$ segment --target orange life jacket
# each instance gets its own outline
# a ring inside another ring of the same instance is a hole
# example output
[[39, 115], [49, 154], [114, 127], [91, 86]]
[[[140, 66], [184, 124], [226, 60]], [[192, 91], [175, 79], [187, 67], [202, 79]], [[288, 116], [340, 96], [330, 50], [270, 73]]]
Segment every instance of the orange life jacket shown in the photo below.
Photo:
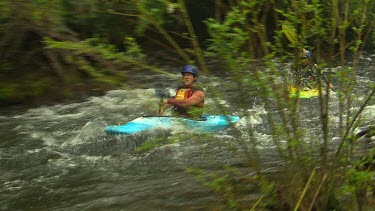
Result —
[[[179, 87], [177, 91], [175, 97], [175, 99], [180, 100], [187, 99], [191, 97], [195, 91], [202, 90], [198, 88], [193, 88]], [[184, 116], [190, 117], [189, 111], [190, 109], [178, 107], [174, 107], [173, 110], [179, 114], [179, 115]], [[198, 108], [204, 108], [204, 101], [203, 101], [198, 104], [193, 106], [193, 108]], [[203, 109], [202, 110], [202, 112], [200, 112], [201, 114], [203, 113]]]

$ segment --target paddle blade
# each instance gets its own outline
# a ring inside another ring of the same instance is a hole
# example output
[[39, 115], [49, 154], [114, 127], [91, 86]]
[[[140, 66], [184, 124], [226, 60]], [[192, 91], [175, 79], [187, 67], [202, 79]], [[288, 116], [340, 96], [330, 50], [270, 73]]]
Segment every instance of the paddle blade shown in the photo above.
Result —
[[282, 30], [289, 41], [293, 44], [299, 44], [296, 32], [295, 30], [288, 21], [284, 21], [282, 25]]
[[161, 98], [170, 98], [170, 94], [168, 90], [166, 89], [155, 89], [155, 93], [156, 97]]

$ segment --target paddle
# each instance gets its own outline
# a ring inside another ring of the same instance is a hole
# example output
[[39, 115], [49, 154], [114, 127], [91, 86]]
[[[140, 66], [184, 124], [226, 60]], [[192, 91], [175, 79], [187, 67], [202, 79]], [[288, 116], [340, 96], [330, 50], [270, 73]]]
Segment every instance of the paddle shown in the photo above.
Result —
[[160, 102], [158, 112], [159, 115], [160, 113], [162, 108], [162, 104], [163, 98], [170, 98], [170, 94], [168, 90], [165, 88], [156, 88], [155, 90], [155, 94], [159, 99], [160, 97]]

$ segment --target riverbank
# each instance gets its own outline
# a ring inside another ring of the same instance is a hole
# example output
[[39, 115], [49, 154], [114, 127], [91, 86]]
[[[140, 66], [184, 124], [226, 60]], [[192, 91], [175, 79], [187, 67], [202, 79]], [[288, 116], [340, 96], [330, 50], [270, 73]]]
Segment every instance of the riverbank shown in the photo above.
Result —
[[1, 86], [0, 93], [0, 107], [5, 107], [21, 105], [28, 106], [38, 106], [47, 104], [54, 103], [62, 102], [68, 100], [76, 100], [85, 98], [91, 96], [98, 96], [103, 94], [107, 91], [116, 88], [107, 84], [100, 83], [93, 81], [83, 81], [82, 83], [68, 84], [52, 84], [50, 83], [42, 84], [43, 81], [37, 82], [33, 82], [21, 81], [18, 83], [9, 83]]

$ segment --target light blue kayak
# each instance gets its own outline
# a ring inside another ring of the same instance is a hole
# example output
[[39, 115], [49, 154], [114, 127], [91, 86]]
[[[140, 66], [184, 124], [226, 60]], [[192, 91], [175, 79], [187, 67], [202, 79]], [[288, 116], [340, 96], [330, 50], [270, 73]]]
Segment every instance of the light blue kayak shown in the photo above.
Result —
[[160, 129], [173, 129], [179, 127], [183, 127], [188, 129], [192, 129], [200, 132], [209, 133], [215, 132], [226, 129], [232, 124], [236, 123], [239, 119], [239, 116], [225, 115], [204, 115], [202, 120], [195, 120], [187, 118], [178, 117], [156, 116], [147, 116], [139, 117], [135, 119], [124, 124], [107, 126], [105, 130], [108, 134], [133, 134], [159, 128]]

